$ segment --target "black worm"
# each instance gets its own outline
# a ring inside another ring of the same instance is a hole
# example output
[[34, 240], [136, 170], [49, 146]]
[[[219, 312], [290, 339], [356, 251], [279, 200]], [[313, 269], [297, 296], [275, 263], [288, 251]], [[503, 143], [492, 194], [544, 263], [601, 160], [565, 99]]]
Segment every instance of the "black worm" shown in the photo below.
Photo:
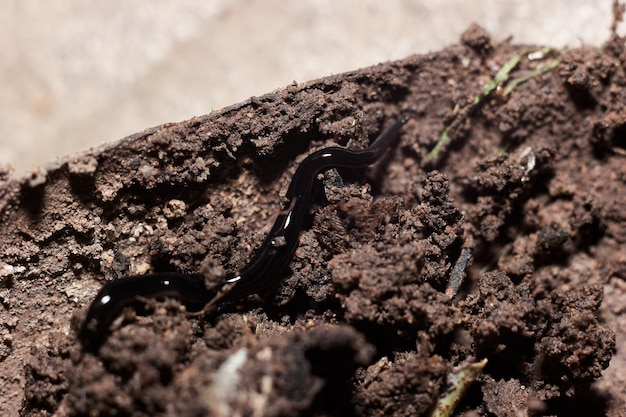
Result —
[[351, 150], [339, 147], [331, 147], [319, 150], [306, 157], [296, 170], [286, 194], [287, 203], [279, 214], [271, 230], [248, 264], [237, 273], [227, 276], [221, 289], [216, 293], [207, 289], [201, 275], [187, 275], [172, 273], [159, 273], [140, 276], [125, 277], [105, 284], [91, 304], [79, 335], [85, 349], [97, 349], [105, 339], [111, 324], [123, 307], [144, 302], [148, 299], [160, 297], [172, 297], [184, 304], [189, 312], [202, 312], [207, 310], [218, 301], [233, 301], [239, 298], [259, 292], [277, 279], [289, 263], [297, 246], [304, 219], [309, 212], [312, 196], [312, 188], [317, 175], [324, 170], [339, 167], [363, 167], [371, 164], [380, 158], [391, 143], [395, 141], [402, 126], [408, 121], [408, 117], [403, 117], [383, 132], [368, 148], [361, 150]]

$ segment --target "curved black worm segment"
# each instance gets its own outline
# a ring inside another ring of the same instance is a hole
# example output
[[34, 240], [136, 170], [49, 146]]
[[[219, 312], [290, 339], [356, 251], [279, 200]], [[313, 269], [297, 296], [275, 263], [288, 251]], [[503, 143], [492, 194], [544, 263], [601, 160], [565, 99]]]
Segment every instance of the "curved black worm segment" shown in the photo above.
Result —
[[179, 299], [186, 307], [188, 311], [201, 311], [214, 294], [208, 291], [201, 276], [197, 275], [188, 275], [169, 273], [158, 273], [146, 275], [125, 277], [105, 284], [91, 304], [86, 318], [79, 335], [85, 349], [97, 349], [107, 336], [110, 324], [124, 307], [132, 305], [139, 305], [148, 298], [169, 297]]
[[223, 287], [216, 294], [207, 289], [201, 276], [176, 274], [154, 274], [121, 278], [104, 285], [89, 308], [86, 319], [80, 331], [79, 336], [85, 349], [97, 349], [106, 337], [111, 323], [123, 307], [138, 304], [148, 298], [171, 297], [179, 300], [192, 312], [201, 311], [219, 301], [233, 301], [241, 297], [259, 292], [277, 279], [290, 261], [297, 246], [304, 219], [308, 213], [311, 202], [313, 184], [317, 175], [324, 170], [337, 167], [363, 167], [371, 164], [380, 158], [391, 144], [398, 136], [399, 131], [409, 118], [403, 117], [382, 133], [368, 148], [361, 150], [351, 150], [339, 147], [331, 147], [319, 150], [306, 157], [296, 170], [286, 194], [287, 203], [278, 216], [270, 232], [249, 263], [236, 274], [232, 274], [227, 277]]
[[321, 172], [330, 168], [341, 167], [361, 167], [369, 165], [378, 160], [397, 137], [400, 129], [410, 118], [404, 117], [384, 131], [368, 148], [361, 150], [351, 150], [339, 147], [330, 147], [319, 150], [306, 157], [297, 169], [292, 179], [286, 194], [287, 203], [278, 216], [266, 239], [256, 252], [250, 262], [235, 276], [228, 278], [226, 282], [235, 284], [222, 299], [233, 299], [258, 292], [265, 287], [280, 274], [289, 263], [297, 245], [304, 218], [308, 214], [312, 196], [312, 190], [315, 178]]

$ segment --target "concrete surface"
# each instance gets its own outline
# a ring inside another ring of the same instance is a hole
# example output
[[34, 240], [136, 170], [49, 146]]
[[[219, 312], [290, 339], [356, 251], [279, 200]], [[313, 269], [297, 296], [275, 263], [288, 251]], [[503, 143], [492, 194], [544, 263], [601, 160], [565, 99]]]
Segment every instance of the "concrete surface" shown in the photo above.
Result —
[[513, 35], [514, 42], [559, 46], [599, 45], [608, 38], [611, 19], [611, 0], [390, 0], [312, 0], [305, 2], [289, 2], [277, 0], [109, 0], [105, 2], [18, 0], [1, 0], [0, 26], [4, 34], [0, 39], [0, 76], [4, 82], [0, 94], [0, 164], [12, 164], [20, 174], [55, 158], [115, 140], [157, 124], [187, 119], [270, 91], [295, 81], [303, 81], [438, 49], [455, 42], [471, 22], [477, 22], [488, 30], [496, 41]]

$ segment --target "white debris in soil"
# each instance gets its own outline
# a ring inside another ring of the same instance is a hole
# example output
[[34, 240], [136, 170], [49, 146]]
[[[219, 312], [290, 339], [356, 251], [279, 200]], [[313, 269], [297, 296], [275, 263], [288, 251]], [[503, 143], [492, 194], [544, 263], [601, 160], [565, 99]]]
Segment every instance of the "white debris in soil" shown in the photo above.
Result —
[[247, 360], [248, 352], [246, 348], [241, 348], [227, 358], [217, 371], [214, 376], [213, 382], [207, 387], [203, 397], [205, 404], [214, 412], [216, 416], [231, 416], [231, 410], [228, 402], [236, 396], [240, 378], [239, 370]]

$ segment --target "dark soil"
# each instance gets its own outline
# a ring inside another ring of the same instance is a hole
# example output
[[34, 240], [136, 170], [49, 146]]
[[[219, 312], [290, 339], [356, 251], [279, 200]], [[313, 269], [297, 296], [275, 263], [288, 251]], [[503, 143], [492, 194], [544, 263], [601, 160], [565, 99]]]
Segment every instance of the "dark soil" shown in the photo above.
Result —
[[[482, 29], [472, 26], [457, 45], [438, 52], [289, 87], [203, 117], [150, 129], [113, 145], [71, 158], [19, 180], [3, 172], [0, 178], [0, 416], [203, 416], [416, 416], [426, 414], [446, 387], [446, 375], [461, 361], [488, 359], [488, 365], [457, 406], [456, 416], [626, 416], [626, 112], [626, 47], [616, 35], [602, 48], [584, 48], [527, 55], [543, 48], [493, 43]], [[108, 280], [157, 271], [202, 272], [214, 278], [243, 266], [272, 223], [294, 169], [310, 151], [334, 144], [359, 149], [404, 113], [413, 118], [402, 130], [399, 144], [374, 168], [326, 173], [327, 204], [316, 205], [289, 269], [275, 287], [201, 318], [187, 316], [175, 299], [151, 304], [146, 315], [127, 310], [98, 354], [82, 353], [75, 333], [96, 291]], [[518, 52], [523, 55], [508, 81], [528, 77], [505, 96], [503, 87], [474, 102], [499, 69]], [[434, 157], [428, 155], [446, 130], [450, 137]], [[472, 253], [465, 268], [451, 271], [463, 253]], [[457, 293], [449, 281], [466, 275]], [[541, 71], [553, 59], [560, 60], [556, 69]]]

